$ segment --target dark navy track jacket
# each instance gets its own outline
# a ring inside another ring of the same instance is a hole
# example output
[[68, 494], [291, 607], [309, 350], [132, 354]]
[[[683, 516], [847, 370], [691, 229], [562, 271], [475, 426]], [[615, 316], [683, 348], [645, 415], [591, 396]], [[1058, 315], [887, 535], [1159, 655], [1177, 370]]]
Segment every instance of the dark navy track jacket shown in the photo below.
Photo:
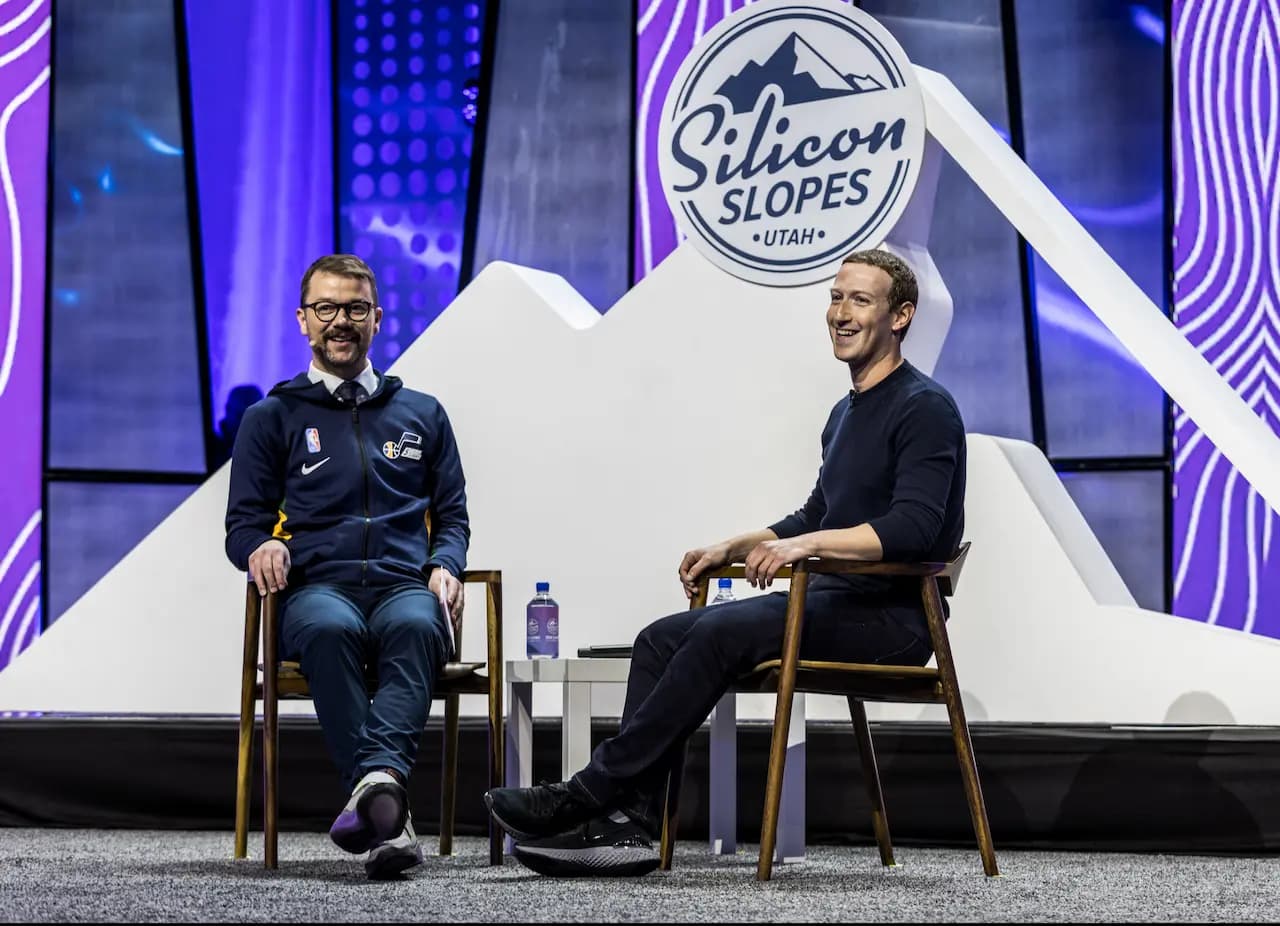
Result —
[[235, 440], [226, 521], [226, 551], [233, 565], [245, 571], [251, 552], [273, 536], [286, 542], [291, 555], [290, 587], [320, 583], [350, 586], [386, 587], [408, 581], [424, 581], [434, 566], [442, 565], [459, 578], [465, 567], [470, 534], [462, 467], [450, 423], [440, 403], [430, 395], [404, 388], [401, 379], [379, 375], [379, 387], [359, 406], [340, 403], [322, 383], [313, 383], [303, 374], [272, 389], [268, 396], [248, 410]]

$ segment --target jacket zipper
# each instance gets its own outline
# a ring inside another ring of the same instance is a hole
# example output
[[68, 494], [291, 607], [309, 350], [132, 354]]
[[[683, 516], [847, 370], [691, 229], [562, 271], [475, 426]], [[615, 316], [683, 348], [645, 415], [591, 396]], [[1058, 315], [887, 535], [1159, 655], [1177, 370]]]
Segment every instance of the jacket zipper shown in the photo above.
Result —
[[352, 416], [362, 463], [364, 520], [362, 550], [362, 575], [361, 586], [367, 586], [368, 553], [368, 540], [370, 524], [368, 462], [363, 440], [358, 408], [353, 406], [352, 411]]

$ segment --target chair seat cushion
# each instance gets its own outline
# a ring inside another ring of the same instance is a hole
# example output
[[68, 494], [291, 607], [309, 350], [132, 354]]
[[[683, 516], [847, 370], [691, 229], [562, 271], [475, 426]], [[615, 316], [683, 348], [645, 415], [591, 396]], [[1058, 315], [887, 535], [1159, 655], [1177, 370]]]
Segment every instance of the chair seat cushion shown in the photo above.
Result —
[[[483, 691], [487, 689], [487, 678], [481, 674], [485, 668], [486, 662], [450, 662], [445, 665], [437, 683], [437, 694], [447, 694], [457, 691], [464, 692]], [[304, 699], [310, 697], [309, 687], [297, 661], [279, 661], [277, 673], [279, 697], [289, 699]], [[378, 685], [376, 676], [371, 671], [366, 677], [366, 684], [370, 693], [376, 692]], [[264, 669], [260, 663], [259, 670]]]

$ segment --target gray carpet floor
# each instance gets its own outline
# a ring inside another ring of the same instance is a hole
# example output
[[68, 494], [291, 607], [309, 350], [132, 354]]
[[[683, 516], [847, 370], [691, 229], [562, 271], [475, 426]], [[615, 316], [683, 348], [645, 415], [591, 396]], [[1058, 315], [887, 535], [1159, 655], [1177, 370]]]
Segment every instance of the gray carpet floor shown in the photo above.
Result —
[[[368, 883], [357, 858], [342, 854], [321, 834], [283, 834], [280, 845], [281, 868], [273, 873], [262, 869], [260, 833], [250, 861], [232, 862], [230, 833], [0, 829], [0, 921], [549, 921], [1274, 921], [1280, 914], [1280, 859], [1000, 851], [1001, 878], [984, 878], [976, 851], [898, 848], [899, 868], [883, 869], [873, 847], [811, 847], [805, 861], [776, 868], [774, 882], [763, 884], [754, 881], [755, 846], [732, 857], [711, 857], [700, 842], [679, 845], [674, 871], [630, 880], [557, 880], [534, 875], [509, 858], [502, 868], [487, 867], [487, 842], [472, 837], [458, 840], [453, 858], [433, 857], [399, 882]], [[423, 845], [434, 852], [436, 843], [428, 836]]]

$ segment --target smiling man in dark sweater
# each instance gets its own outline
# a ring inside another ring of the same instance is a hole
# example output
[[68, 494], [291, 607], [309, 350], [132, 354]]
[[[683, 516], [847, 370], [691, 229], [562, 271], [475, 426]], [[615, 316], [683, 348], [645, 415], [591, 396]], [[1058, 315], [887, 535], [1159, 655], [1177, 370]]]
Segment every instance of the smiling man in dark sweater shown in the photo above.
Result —
[[[822, 461], [816, 485], [802, 508], [768, 527], [685, 553], [678, 572], [688, 598], [693, 596], [699, 575], [732, 562], [745, 561], [748, 582], [766, 589], [782, 566], [811, 555], [871, 561], [942, 561], [954, 555], [962, 539], [965, 480], [965, 430], [954, 400], [941, 386], [903, 360], [900, 346], [915, 313], [918, 286], [910, 268], [896, 256], [879, 250], [854, 253], [845, 259], [833, 283], [826, 319], [836, 358], [849, 367], [853, 388], [834, 405], [822, 434]], [[530, 868], [547, 874], [645, 874], [658, 866], [657, 840], [666, 778], [683, 745], [737, 677], [781, 652], [787, 595], [776, 593], [675, 614], [651, 624], [636, 638], [619, 734], [598, 745], [588, 766], [567, 782], [522, 789], [492, 789], [485, 798], [496, 820], [517, 840], [515, 855]], [[916, 582], [866, 576], [814, 576], [808, 586], [800, 658], [924, 665], [931, 656], [931, 646]]]
[[[226, 551], [233, 564], [249, 573], [261, 593], [278, 592], [284, 597], [279, 639], [283, 658], [300, 659], [328, 747], [352, 795], [329, 831], [334, 842], [351, 853], [369, 853], [364, 866], [371, 878], [389, 877], [423, 861], [409, 815], [405, 784], [413, 767], [437, 677], [451, 651], [462, 605], [461, 582], [470, 535], [462, 468], [449, 420], [438, 401], [374, 370], [366, 355], [382, 316], [373, 272], [358, 256], [331, 255], [315, 261], [303, 277], [297, 319], [314, 355], [309, 371], [279, 385], [246, 413], [234, 446], [226, 525]], [[374, 665], [380, 685], [371, 703], [366, 691], [365, 663]]]

